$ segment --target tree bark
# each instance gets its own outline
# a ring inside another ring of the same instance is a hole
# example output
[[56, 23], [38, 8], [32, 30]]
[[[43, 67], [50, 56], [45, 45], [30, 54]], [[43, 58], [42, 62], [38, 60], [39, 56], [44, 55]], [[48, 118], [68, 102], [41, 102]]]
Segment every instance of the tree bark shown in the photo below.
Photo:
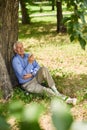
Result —
[[0, 88], [1, 88], [4, 99], [8, 99], [9, 97], [9, 95], [10, 97], [13, 91], [12, 84], [11, 84], [9, 75], [4, 61], [2, 56], [0, 52]]
[[52, 0], [52, 11], [56, 10], [55, 9], [55, 0]]
[[[1, 49], [0, 54], [0, 70], [1, 68], [0, 72], [0, 76], [2, 77], [0, 81], [0, 86], [2, 86], [4, 93], [4, 95], [8, 95], [6, 93], [9, 93], [10, 89], [11, 91], [12, 86], [15, 86], [17, 82], [15, 77], [14, 74], [13, 69], [12, 71], [11, 61], [13, 54], [13, 46], [14, 42], [16, 42], [18, 38], [18, 2], [19, 4], [18, 0], [0, 0], [0, 51]], [[8, 91], [9, 92], [6, 92], [6, 86]], [[10, 80], [9, 78], [10, 76]], [[5, 79], [5, 83], [4, 81]]]
[[22, 24], [30, 24], [30, 19], [26, 6], [26, 2], [23, 0], [19, 0], [20, 2], [21, 9], [22, 17]]
[[57, 11], [57, 32], [60, 33], [61, 32], [62, 33], [66, 32], [66, 28], [63, 24], [62, 22], [63, 18], [62, 9], [62, 2], [59, 0], [56, 1]]

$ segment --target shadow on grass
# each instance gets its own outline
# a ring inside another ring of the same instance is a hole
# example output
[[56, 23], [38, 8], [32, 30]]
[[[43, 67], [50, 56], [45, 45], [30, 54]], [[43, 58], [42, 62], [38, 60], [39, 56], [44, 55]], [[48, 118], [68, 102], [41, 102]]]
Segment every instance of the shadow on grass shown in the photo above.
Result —
[[70, 74], [71, 75], [61, 75], [63, 76], [53, 75], [53, 77], [55, 82], [58, 90], [62, 93], [71, 97], [75, 97], [80, 98], [79, 100], [87, 99], [87, 75], [85, 74], [74, 75]]
[[[55, 75], [53, 74], [52, 76], [55, 82], [57, 88], [59, 92], [67, 96], [73, 97], [77, 97], [79, 102], [83, 100], [87, 99], [87, 75], [83, 74], [79, 75], [73, 75], [73, 77], [70, 73], [70, 75], [65, 75], [59, 76], [55, 74]], [[49, 102], [51, 101], [51, 98], [47, 97], [49, 96], [39, 94], [35, 94], [29, 93], [29, 95], [25, 94], [27, 93], [21, 89], [22, 88], [16, 87], [14, 90], [14, 95], [12, 99], [13, 100], [21, 100], [26, 103], [33, 102], [31, 101], [37, 102], [38, 102], [38, 103], [42, 101]], [[44, 86], [45, 86], [48, 84], [44, 82]]]
[[[52, 70], [56, 72], [54, 73], [53, 71], [52, 74], [58, 89], [60, 92], [71, 97], [85, 97], [83, 96], [87, 94], [84, 90], [87, 88], [87, 75], [85, 74], [80, 74], [74, 75], [71, 73], [69, 74], [68, 72], [68, 74], [63, 72], [59, 72], [59, 70]], [[19, 33], [19, 37], [20, 39], [33, 38], [38, 39], [38, 40], [43, 36], [45, 37], [46, 35], [50, 37], [50, 36], [54, 37], [59, 34], [56, 33], [56, 27], [55, 23], [50, 23], [49, 25], [49, 22], [35, 22], [37, 23], [33, 23], [30, 25], [26, 25], [24, 26], [20, 24], [19, 27], [20, 25]], [[61, 75], [60, 77], [60, 75], [56, 75], [57, 71], [62, 74]], [[32, 95], [30, 99], [27, 100], [32, 100]], [[36, 97], [34, 98], [33, 96], [34, 100]]]
[[35, 22], [37, 23], [32, 23], [29, 25], [24, 25], [24, 26], [20, 24], [19, 25], [19, 39], [24, 39], [33, 37], [34, 38], [38, 39], [44, 35], [44, 36], [47, 35], [52, 35], [54, 37], [56, 34], [57, 36], [56, 28], [56, 24], [54, 23], [50, 23], [49, 25], [49, 22]]

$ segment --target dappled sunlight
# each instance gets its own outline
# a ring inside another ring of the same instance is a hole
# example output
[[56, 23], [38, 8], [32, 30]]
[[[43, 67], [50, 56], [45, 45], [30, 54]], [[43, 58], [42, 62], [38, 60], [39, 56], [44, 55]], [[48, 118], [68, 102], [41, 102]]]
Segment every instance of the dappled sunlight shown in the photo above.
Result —
[[[13, 58], [18, 62], [13, 61], [12, 63], [18, 78], [21, 84], [12, 84], [13, 88], [12, 96], [8, 95], [6, 99], [2, 99], [3, 94], [8, 92], [5, 89], [6, 85], [4, 83], [1, 77], [1, 88], [2, 92], [0, 92], [0, 130], [44, 130], [78, 130], [83, 130], [84, 126], [87, 130], [87, 123], [83, 122], [85, 120], [87, 121], [87, 60], [86, 62], [87, 56], [87, 44], [84, 52], [80, 45], [85, 44], [84, 37], [86, 37], [86, 29], [87, 25], [85, 24], [81, 30], [77, 19], [81, 18], [81, 20], [85, 23], [84, 19], [83, 20], [82, 14], [86, 14], [82, 8], [79, 13], [77, 7], [74, 16], [73, 7], [72, 6], [68, 13], [66, 7], [72, 5], [72, 1], [67, 5], [65, 1], [62, 6], [61, 1], [57, 1], [57, 4], [61, 4], [62, 10], [60, 9], [61, 15], [63, 12], [64, 24], [58, 21], [62, 21], [60, 20], [57, 8], [53, 1], [42, 1], [42, 0], [38, 2], [37, 0], [33, 1], [19, 1], [19, 13], [17, 18], [17, 13], [16, 11], [14, 17], [12, 17], [13, 12], [9, 10], [11, 10], [10, 6], [11, 4], [15, 8], [12, 3], [8, 5], [4, 6], [4, 1], [2, 2], [0, 2], [1, 14], [3, 14], [3, 11], [6, 12], [8, 6], [9, 17], [5, 15], [6, 16], [6, 20], [3, 25], [7, 26], [10, 21], [11, 23], [11, 29], [13, 29], [11, 36], [9, 36], [10, 32], [10, 26], [8, 26], [6, 34], [6, 40], [9, 46], [9, 48], [6, 46], [8, 54], [5, 60], [8, 61], [12, 54], [10, 55], [12, 44], [13, 44], [12, 39], [14, 41], [18, 39], [19, 43], [23, 43], [24, 47], [20, 44], [15, 44], [14, 48], [15, 54], [18, 53], [19, 55], [17, 59], [17, 55]], [[42, 68], [41, 72], [42, 76], [37, 74], [40, 67], [34, 68], [37, 66], [35, 60], [37, 61]], [[73, 39], [79, 37], [80, 44]], [[1, 36], [4, 34], [2, 26], [1, 31]], [[10, 78], [13, 73], [10, 68]], [[2, 37], [1, 41], [4, 46], [4, 43], [2, 40], [6, 41]], [[24, 52], [30, 54], [25, 57]], [[63, 33], [57, 33], [58, 29], [58, 25], [59, 23], [59, 32]], [[1, 15], [1, 23], [4, 15]], [[70, 43], [70, 39], [75, 42]], [[30, 57], [33, 53], [34, 58]], [[1, 72], [2, 76], [6, 74]], [[28, 85], [32, 86], [30, 91], [30, 89]], [[46, 66], [45, 70], [42, 66]], [[14, 22], [13, 21], [13, 19], [17, 20]], [[49, 92], [48, 95], [45, 91]], [[54, 5], [55, 9], [52, 9]], [[72, 20], [69, 20], [71, 16]], [[16, 24], [18, 19], [18, 25]], [[30, 19], [30, 22], [26, 21]], [[29, 22], [31, 24], [25, 24]], [[39, 86], [41, 88], [35, 88]], [[82, 122], [75, 122], [77, 121], [82, 121]], [[81, 5], [81, 0], [79, 4]], [[75, 128], [75, 123], [77, 124]], [[13, 35], [16, 34], [16, 37]], [[13, 78], [15, 79], [14, 74]], [[78, 18], [75, 16], [79, 16]], [[83, 32], [85, 33], [83, 36]], [[35, 78], [36, 75], [38, 76]], [[72, 19], [75, 18], [75, 20]]]
[[[87, 56], [87, 51], [82, 50], [79, 44], [77, 43], [72, 44], [70, 43], [68, 35], [58, 35], [54, 32], [55, 33], [50, 33], [50, 31], [47, 35], [45, 34], [39, 36], [39, 37], [32, 35], [32, 37], [24, 39], [19, 39], [24, 43], [25, 49], [25, 51], [34, 53], [34, 54], [39, 62], [41, 64], [46, 66], [51, 69], [55, 69], [59, 68], [66, 72], [71, 72], [76, 74], [80, 74], [87, 73], [87, 67], [86, 60], [85, 60]], [[43, 28], [44, 27], [39, 27], [38, 31], [41, 31]]]
[[[59, 91], [66, 95], [73, 97], [78, 97], [78, 92], [82, 91], [82, 89], [86, 88], [87, 84], [87, 64], [86, 60], [87, 56], [87, 47], [85, 51], [81, 48], [80, 44], [76, 41], [72, 43], [70, 42], [68, 34], [60, 34], [62, 33], [57, 34], [56, 29], [56, 25], [55, 23], [51, 23], [49, 24], [46, 22], [35, 22], [37, 23], [33, 23], [30, 25], [22, 26], [20, 25], [19, 35], [19, 39], [23, 42], [25, 49], [26, 52], [29, 53], [33, 53], [36, 59], [39, 63], [41, 66], [45, 66], [48, 68], [52, 75], [55, 81], [57, 87]], [[80, 100], [82, 100], [81, 98]], [[83, 94], [84, 96], [84, 93]]]
[[20, 23], [19, 27], [20, 25], [19, 32], [19, 38], [23, 39], [28, 38], [34, 37], [35, 38], [39, 38], [43, 36], [44, 35], [45, 36], [46, 35], [50, 35], [50, 33], [55, 33], [56, 31], [56, 24], [51, 23], [50, 25], [47, 23], [39, 22], [37, 23], [33, 23], [29, 25], [23, 26], [22, 27]]
[[58, 36], [52, 37], [47, 40], [45, 40], [46, 37], [41, 38], [43, 39], [37, 40], [33, 39], [33, 38], [26, 40], [24, 45], [26, 46], [27, 52], [31, 52], [35, 55], [36, 59], [39, 63], [42, 66], [46, 66], [51, 72], [55, 81], [56, 85], [60, 92], [69, 96], [74, 96], [78, 97], [77, 92], [81, 90], [87, 86], [87, 65], [86, 63], [87, 51], [83, 51], [78, 43], [74, 44], [69, 43], [69, 41], [67, 44], [68, 38], [66, 35], [64, 37]]
[[66, 73], [65, 71], [65, 73], [59, 70], [56, 71], [58, 72], [54, 75], [53, 76], [55, 81], [57, 85], [57, 87], [59, 90], [61, 92], [66, 95], [70, 96], [71, 97], [77, 97], [79, 101], [85, 100], [84, 99], [84, 95], [87, 94], [86, 90], [87, 86], [87, 81], [86, 83], [87, 79], [87, 75], [85, 74], [76, 74], [76, 75], [72, 73]]

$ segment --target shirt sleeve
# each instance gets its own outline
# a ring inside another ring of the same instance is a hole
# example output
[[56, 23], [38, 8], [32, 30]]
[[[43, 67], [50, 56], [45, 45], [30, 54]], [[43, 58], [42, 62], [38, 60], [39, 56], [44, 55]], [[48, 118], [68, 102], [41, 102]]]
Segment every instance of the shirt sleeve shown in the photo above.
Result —
[[14, 69], [15, 73], [18, 73], [16, 74], [23, 78], [23, 76], [27, 74], [27, 71], [25, 70], [30, 69], [31, 71], [32, 66], [33, 65], [29, 64], [25, 67], [27, 68], [23, 68], [22, 64], [21, 63], [18, 59], [13, 59], [12, 64], [12, 65]]
[[32, 73], [33, 71], [33, 65], [29, 63], [28, 64], [25, 69], [26, 73]]
[[33, 62], [33, 73], [32, 71], [33, 76], [35, 76], [37, 72], [40, 68], [40, 67], [36, 60]]

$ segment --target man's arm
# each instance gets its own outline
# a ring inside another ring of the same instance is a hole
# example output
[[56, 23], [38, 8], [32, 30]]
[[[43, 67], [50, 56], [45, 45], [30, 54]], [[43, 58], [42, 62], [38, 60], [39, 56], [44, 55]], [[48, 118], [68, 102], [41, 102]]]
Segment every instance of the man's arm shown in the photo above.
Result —
[[17, 73], [17, 76], [18, 74], [21, 78], [26, 79], [33, 77], [32, 76], [32, 74], [29, 74], [26, 72], [27, 68], [30, 69], [30, 71], [32, 66], [30, 65], [32, 64], [28, 64], [25, 69], [24, 67], [23, 69], [23, 67], [20, 61], [18, 61], [20, 60], [16, 58], [14, 59], [13, 59], [12, 63], [15, 73]]
[[33, 76], [35, 76], [37, 72], [40, 68], [39, 64], [38, 63], [35, 59], [33, 54], [30, 56], [29, 56], [28, 60], [30, 64], [32, 64], [33, 67], [32, 72]]
[[32, 78], [34, 76], [31, 74], [27, 74], [23, 76], [23, 80], [24, 79]]
[[34, 77], [40, 68], [39, 64], [36, 62], [38, 61], [34, 61], [33, 64], [34, 69], [33, 70], [32, 75], [33, 73]]

